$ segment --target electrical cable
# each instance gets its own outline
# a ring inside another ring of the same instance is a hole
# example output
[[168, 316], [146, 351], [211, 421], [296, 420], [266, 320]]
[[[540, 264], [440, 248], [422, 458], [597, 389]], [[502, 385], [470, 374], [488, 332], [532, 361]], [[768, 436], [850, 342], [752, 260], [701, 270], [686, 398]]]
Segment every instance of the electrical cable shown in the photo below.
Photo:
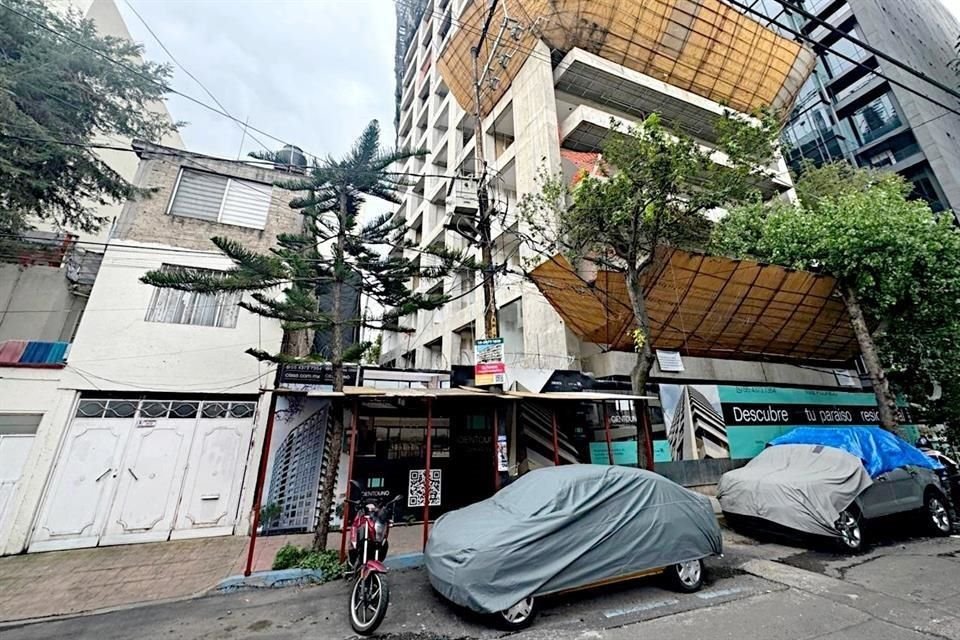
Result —
[[[789, 3], [785, 0], [773, 0], [785, 9], [798, 14], [835, 34], [858, 47], [916, 77], [955, 98], [960, 100], [960, 91], [939, 81], [923, 72], [906, 64], [897, 58], [879, 50], [868, 43], [857, 38], [802, 8], [802, 3]], [[749, 7], [750, 12], [757, 11]], [[739, 4], [737, 1], [732, 4]]]
[[[117, 60], [97, 49], [75, 39], [0, 1], [0, 7], [63, 39], [108, 61], [134, 74], [166, 92], [174, 94], [186, 99], [204, 108], [247, 127], [264, 136], [284, 145], [295, 146], [290, 143], [250, 124], [245, 123], [225, 112], [185, 93], [179, 91], [143, 73], [137, 69], [121, 61]], [[304, 153], [316, 158], [320, 156]]]
[[[215, 95], [193, 74], [185, 67], [177, 59], [154, 31], [129, 0], [124, 0], [125, 4], [138, 19], [174, 64], [184, 72], [189, 77], [213, 100], [215, 104], [232, 118], [233, 118], [229, 111]], [[272, 152], [260, 139], [246, 131], [246, 124], [240, 124], [239, 120], [234, 119], [237, 126], [244, 132], [244, 136], [248, 135], [266, 151]]]
[[[814, 38], [797, 30], [781, 26], [782, 29], [818, 49], [824, 50], [836, 57], [846, 61], [860, 68], [865, 69], [870, 73], [885, 80], [892, 85], [897, 86], [960, 117], [960, 109], [951, 107], [927, 94], [898, 80], [894, 80], [887, 75], [846, 54], [842, 53], [822, 44]], [[754, 15], [763, 16], [762, 12], [752, 8], [739, 0], [724, 0], [730, 4]], [[929, 78], [920, 72], [914, 70], [913, 75], [925, 82], [929, 82]], [[939, 88], [941, 83], [931, 85]]]

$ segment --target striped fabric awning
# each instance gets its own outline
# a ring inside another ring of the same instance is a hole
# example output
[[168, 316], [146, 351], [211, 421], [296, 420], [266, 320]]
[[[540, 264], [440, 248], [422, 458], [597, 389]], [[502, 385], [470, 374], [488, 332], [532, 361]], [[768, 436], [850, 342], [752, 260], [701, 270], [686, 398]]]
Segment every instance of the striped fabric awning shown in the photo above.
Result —
[[64, 366], [71, 343], [65, 342], [15, 340], [7, 340], [0, 343], [0, 366], [43, 367]]

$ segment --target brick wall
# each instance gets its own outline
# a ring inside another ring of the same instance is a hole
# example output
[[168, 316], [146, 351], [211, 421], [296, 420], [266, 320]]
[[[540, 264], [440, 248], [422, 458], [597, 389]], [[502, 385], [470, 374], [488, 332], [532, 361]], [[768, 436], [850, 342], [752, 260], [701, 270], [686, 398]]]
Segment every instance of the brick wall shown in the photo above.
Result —
[[301, 230], [302, 216], [288, 206], [294, 193], [274, 186], [267, 222], [264, 229], [260, 230], [184, 217], [168, 215], [167, 211], [181, 166], [267, 184], [295, 176], [283, 172], [200, 156], [184, 155], [172, 155], [175, 150], [151, 145], [140, 152], [141, 159], [136, 178], [138, 186], [152, 190], [148, 196], [125, 203], [113, 237], [118, 240], [131, 240], [199, 250], [216, 250], [210, 239], [215, 236], [223, 236], [241, 242], [250, 250], [265, 251], [276, 244], [276, 236], [281, 233], [297, 233]]

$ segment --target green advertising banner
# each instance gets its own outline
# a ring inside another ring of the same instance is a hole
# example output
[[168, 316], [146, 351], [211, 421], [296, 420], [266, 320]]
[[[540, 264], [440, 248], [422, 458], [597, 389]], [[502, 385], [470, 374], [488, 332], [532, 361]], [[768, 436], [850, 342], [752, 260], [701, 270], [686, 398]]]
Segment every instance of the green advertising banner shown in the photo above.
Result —
[[[667, 433], [665, 445], [669, 450], [670, 460], [687, 460], [709, 458], [751, 458], [757, 455], [769, 441], [800, 426], [831, 427], [876, 426], [880, 422], [873, 393], [774, 387], [707, 385], [659, 385]], [[904, 426], [900, 435], [910, 443], [917, 439], [917, 427]], [[910, 422], [904, 407], [903, 421]]]

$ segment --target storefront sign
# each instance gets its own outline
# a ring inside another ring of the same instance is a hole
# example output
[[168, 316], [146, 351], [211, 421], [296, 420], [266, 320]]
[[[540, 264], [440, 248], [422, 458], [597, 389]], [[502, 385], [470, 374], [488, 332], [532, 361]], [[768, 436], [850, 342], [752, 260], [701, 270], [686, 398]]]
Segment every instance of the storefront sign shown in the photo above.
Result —
[[[300, 364], [284, 364], [280, 366], [278, 382], [279, 386], [303, 390], [322, 390], [331, 389], [333, 384], [333, 374], [331, 365], [323, 363], [304, 363]], [[356, 365], [344, 364], [343, 369], [345, 384], [354, 385], [359, 384], [359, 369]]]
[[[637, 465], [638, 461], [637, 440], [622, 441], [612, 442], [610, 448], [612, 451], [615, 465]], [[589, 447], [591, 464], [598, 464], [605, 465], [610, 464], [609, 457], [608, 447], [606, 442], [591, 442]]]
[[[750, 458], [756, 456], [769, 441], [799, 426], [843, 427], [848, 426], [875, 426], [879, 424], [879, 415], [873, 393], [770, 387], [707, 385], [659, 385], [671, 461], [710, 458]], [[903, 407], [900, 421], [910, 423], [909, 416]], [[903, 434], [909, 440], [910, 430], [905, 428]]]
[[475, 385], [480, 386], [500, 385], [505, 384], [504, 342], [503, 338], [480, 339], [475, 342]]

